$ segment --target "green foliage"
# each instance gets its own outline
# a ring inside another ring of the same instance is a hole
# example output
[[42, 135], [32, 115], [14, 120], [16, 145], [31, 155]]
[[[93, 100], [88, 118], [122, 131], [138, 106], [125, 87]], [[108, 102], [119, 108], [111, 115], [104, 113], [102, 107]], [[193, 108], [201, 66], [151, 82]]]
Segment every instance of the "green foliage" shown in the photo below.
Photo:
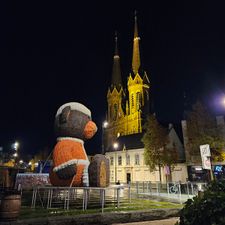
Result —
[[189, 199], [185, 204], [185, 207], [181, 210], [180, 217], [180, 223], [176, 224], [183, 225], [224, 225], [225, 223], [225, 182], [224, 180], [222, 181], [214, 181], [210, 183], [207, 189], [204, 193], [203, 197], [194, 197], [193, 200]]
[[197, 102], [193, 107], [193, 111], [189, 113], [187, 120], [187, 129], [188, 143], [191, 155], [199, 155], [200, 157], [200, 151], [199, 146], [205, 144], [209, 144], [210, 146], [211, 151], [212, 155], [212, 159], [215, 161], [220, 161], [224, 160], [223, 150], [225, 145], [225, 141], [220, 131], [220, 127], [216, 125], [216, 121], [215, 119], [200, 102]]
[[176, 150], [174, 146], [171, 148], [168, 147], [169, 142], [168, 133], [168, 129], [160, 125], [154, 115], [150, 115], [148, 118], [146, 123], [144, 127], [145, 131], [145, 133], [142, 139], [142, 141], [144, 144], [144, 158], [146, 165], [148, 165], [150, 169], [150, 171], [154, 171], [155, 170], [157, 166], [164, 166], [166, 165], [170, 166], [176, 162], [177, 158], [177, 154]]

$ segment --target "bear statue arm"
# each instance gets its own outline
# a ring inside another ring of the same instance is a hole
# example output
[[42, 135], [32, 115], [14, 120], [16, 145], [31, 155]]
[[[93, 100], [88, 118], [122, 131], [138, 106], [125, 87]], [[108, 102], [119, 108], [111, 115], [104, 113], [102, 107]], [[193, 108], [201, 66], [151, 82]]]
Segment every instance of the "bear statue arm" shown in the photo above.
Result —
[[73, 178], [73, 177], [76, 173], [76, 169], [77, 169], [76, 165], [72, 164], [71, 165], [67, 165], [67, 166], [56, 171], [55, 171], [57, 175], [60, 179], [68, 179]]

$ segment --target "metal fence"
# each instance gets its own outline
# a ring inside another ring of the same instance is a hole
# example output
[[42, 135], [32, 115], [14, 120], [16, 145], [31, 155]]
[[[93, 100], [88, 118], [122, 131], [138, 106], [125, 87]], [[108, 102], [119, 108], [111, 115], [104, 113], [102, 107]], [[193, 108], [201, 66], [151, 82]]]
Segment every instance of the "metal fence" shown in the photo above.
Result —
[[[105, 207], [111, 206], [112, 207], [119, 208], [121, 203], [125, 201], [130, 202], [131, 198], [130, 186], [115, 185], [106, 188], [94, 187], [55, 187], [51, 186], [47, 187], [34, 187], [32, 192], [31, 203], [32, 208], [40, 207], [49, 209], [56, 208], [63, 208], [67, 210], [71, 208], [76, 209], [80, 209], [85, 210], [95, 208], [100, 208], [103, 213]], [[26, 192], [23, 192], [23, 196], [26, 195]]]
[[179, 182], [170, 182], [166, 183], [154, 182], [138, 182], [130, 184], [132, 191], [132, 192], [136, 191], [137, 196], [146, 196], [144, 197], [151, 196], [159, 197], [163, 198], [168, 199], [171, 201], [176, 200], [174, 201], [178, 201], [181, 203], [185, 202], [187, 199], [192, 198], [197, 195], [199, 191], [204, 191], [207, 186], [207, 183], [191, 182], [187, 182], [183, 183]]
[[[183, 203], [188, 199], [197, 195], [199, 191], [203, 191], [206, 187], [208, 183], [202, 183], [188, 182], [184, 183], [176, 182], [163, 183], [157, 182], [137, 182], [124, 185], [112, 185], [106, 188], [88, 187], [64, 187], [42, 186], [37, 186], [30, 190], [21, 190], [22, 198], [22, 206], [30, 206], [34, 208], [38, 207], [51, 209], [53, 208], [74, 209], [80, 209], [84, 210], [91, 209], [96, 209], [98, 208], [103, 212], [105, 208], [110, 207], [119, 208], [124, 203], [129, 205], [132, 199], [140, 198], [149, 199], [162, 199], [166, 201]], [[0, 193], [0, 200], [1, 198], [1, 191]]]

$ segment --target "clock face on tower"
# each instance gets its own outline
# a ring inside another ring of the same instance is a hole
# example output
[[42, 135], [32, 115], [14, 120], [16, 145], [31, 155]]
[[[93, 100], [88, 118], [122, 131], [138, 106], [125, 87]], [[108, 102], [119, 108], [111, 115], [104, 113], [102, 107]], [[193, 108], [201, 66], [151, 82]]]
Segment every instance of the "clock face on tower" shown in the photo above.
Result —
[[118, 108], [117, 104], [114, 104], [113, 120], [115, 121], [117, 118]]

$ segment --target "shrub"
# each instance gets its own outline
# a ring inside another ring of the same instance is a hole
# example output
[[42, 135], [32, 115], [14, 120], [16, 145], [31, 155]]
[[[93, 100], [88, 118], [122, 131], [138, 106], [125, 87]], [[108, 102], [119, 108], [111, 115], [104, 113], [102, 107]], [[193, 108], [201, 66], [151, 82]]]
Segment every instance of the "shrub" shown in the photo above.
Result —
[[209, 184], [208, 187], [204, 193], [202, 197], [198, 196], [194, 197], [193, 199], [189, 199], [185, 204], [184, 208], [181, 210], [180, 215], [180, 223], [177, 223], [177, 225], [224, 225], [225, 223], [225, 182], [224, 180], [222, 181], [214, 181]]

